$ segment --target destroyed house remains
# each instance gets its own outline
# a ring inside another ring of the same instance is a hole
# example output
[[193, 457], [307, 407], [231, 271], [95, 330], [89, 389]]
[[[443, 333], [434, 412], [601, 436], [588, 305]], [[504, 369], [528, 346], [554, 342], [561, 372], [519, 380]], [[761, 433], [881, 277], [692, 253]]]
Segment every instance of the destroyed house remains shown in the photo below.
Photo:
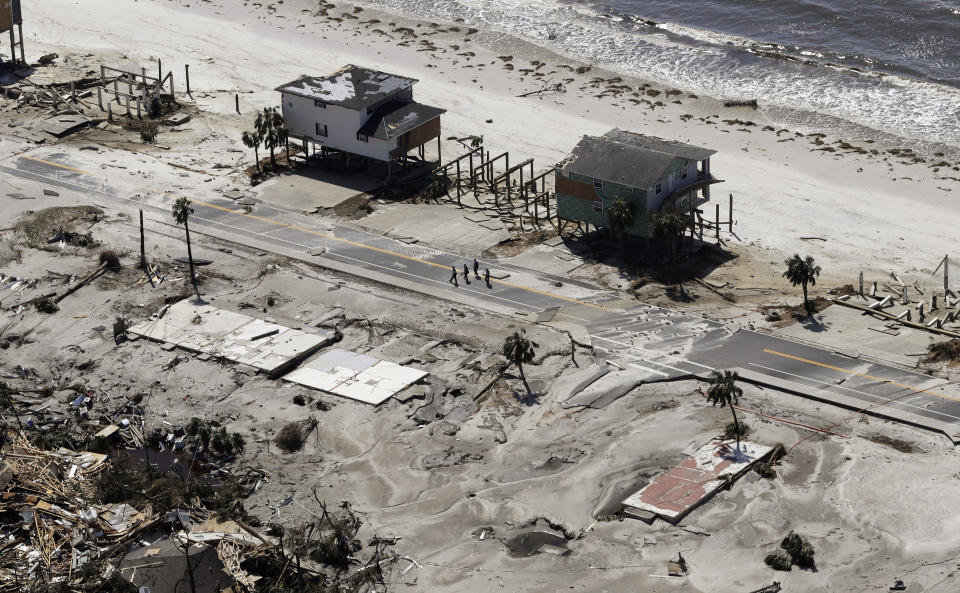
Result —
[[715, 151], [686, 144], [614, 129], [600, 137], [584, 136], [566, 159], [555, 168], [558, 217], [564, 220], [583, 222], [598, 227], [608, 227], [607, 209], [620, 197], [633, 209], [633, 225], [624, 230], [628, 233], [642, 237], [651, 237], [650, 223], [651, 213], [664, 209], [685, 215], [710, 199], [709, 185], [718, 181], [710, 174], [710, 158]]
[[330, 149], [387, 162], [405, 157], [407, 153], [433, 139], [440, 141], [440, 116], [445, 110], [413, 101], [412, 87], [418, 80], [349, 65], [323, 77], [303, 76], [276, 89], [281, 95], [283, 116], [291, 137]]

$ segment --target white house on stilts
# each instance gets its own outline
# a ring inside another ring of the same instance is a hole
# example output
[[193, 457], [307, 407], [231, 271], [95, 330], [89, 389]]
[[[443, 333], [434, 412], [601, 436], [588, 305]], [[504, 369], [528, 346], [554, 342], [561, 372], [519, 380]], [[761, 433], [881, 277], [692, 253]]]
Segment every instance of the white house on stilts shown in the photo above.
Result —
[[319, 146], [322, 152], [335, 151], [345, 154], [348, 160], [353, 155], [388, 163], [388, 177], [391, 164], [397, 162], [406, 167], [410, 151], [417, 149], [420, 163], [424, 163], [424, 145], [433, 139], [437, 139], [437, 154], [440, 161], [440, 117], [446, 110], [413, 101], [412, 87], [418, 80], [351, 65], [347, 65], [327, 76], [321, 77], [303, 76], [276, 89], [281, 93], [284, 120], [290, 136], [302, 141], [306, 152], [310, 145]]

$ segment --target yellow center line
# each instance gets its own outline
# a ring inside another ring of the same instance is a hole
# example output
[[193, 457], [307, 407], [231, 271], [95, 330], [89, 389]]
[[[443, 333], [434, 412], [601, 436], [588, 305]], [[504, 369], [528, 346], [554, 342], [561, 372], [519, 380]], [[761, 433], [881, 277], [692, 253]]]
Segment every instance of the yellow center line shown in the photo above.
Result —
[[92, 174], [86, 171], [78, 169], [57, 163], [25, 155], [22, 155], [22, 158], [64, 169], [76, 172], [87, 175], [93, 176]]
[[[290, 229], [361, 248], [444, 269], [448, 269], [448, 266], [399, 253], [317, 231], [312, 230], [275, 220], [254, 215], [249, 213], [196, 200], [190, 200], [194, 203], [213, 209], [219, 210], [277, 226]], [[598, 309], [603, 308], [599, 305], [516, 284], [491, 278], [491, 282], [568, 302]], [[95, 176], [86, 171], [57, 163], [24, 155], [23, 158], [90, 176]], [[143, 186], [137, 188], [153, 193], [178, 198], [176, 194]]]
[[931, 395], [944, 399], [960, 402], [960, 398], [951, 396], [934, 391], [900, 383], [874, 376], [811, 360], [767, 349], [764, 349], [763, 352], [821, 367], [837, 371], [842, 373], [892, 385], [920, 393]]

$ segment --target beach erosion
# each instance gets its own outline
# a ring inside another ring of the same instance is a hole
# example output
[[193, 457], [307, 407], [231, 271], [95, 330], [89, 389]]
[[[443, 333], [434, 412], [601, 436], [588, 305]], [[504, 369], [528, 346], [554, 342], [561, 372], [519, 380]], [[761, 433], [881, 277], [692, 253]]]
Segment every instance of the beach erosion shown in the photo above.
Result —
[[[443, 119], [446, 159], [466, 150], [452, 138], [480, 135], [491, 151], [510, 151], [514, 158], [534, 158], [537, 171], [547, 169], [563, 158], [581, 136], [619, 128], [717, 149], [712, 170], [723, 181], [711, 192], [726, 218], [728, 195], [733, 194], [736, 237], [777, 261], [795, 252], [810, 253], [823, 263], [825, 280], [851, 283], [858, 271], [886, 273], [893, 269], [932, 269], [949, 249], [960, 207], [960, 149], [894, 137], [857, 127], [857, 137], [836, 131], [832, 117], [813, 118], [802, 127], [783, 120], [784, 109], [769, 110], [760, 96], [758, 109], [723, 106], [730, 97], [710, 97], [652, 81], [567, 58], [515, 37], [457, 22], [422, 22], [360, 6], [290, 0], [281, 4], [91, 0], [80, 12], [67, 0], [52, 0], [25, 8], [32, 25], [27, 39], [35, 50], [89, 49], [121, 63], [141, 65], [163, 59], [164, 68], [182, 74], [183, 64], [190, 64], [194, 97], [200, 109], [223, 116], [223, 133], [238, 139], [243, 128], [234, 117], [234, 93], [239, 93], [243, 113], [278, 103], [275, 87], [304, 74], [322, 75], [351, 62], [420, 79], [418, 97], [448, 110]], [[713, 218], [714, 208], [708, 204], [706, 218]]]

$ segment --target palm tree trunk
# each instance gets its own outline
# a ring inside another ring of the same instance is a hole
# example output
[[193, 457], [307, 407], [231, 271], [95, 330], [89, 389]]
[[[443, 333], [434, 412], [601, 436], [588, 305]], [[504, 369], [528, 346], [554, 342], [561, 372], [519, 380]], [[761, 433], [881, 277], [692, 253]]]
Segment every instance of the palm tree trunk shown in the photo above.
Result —
[[532, 395], [532, 393], [528, 383], [526, 379], [522, 364], [518, 362], [517, 364], [520, 374], [523, 383], [528, 395]]
[[808, 315], [810, 314], [810, 308], [808, 300], [808, 291], [807, 282], [802, 282], [803, 299], [804, 303], [804, 307]]
[[274, 146], [271, 144], [269, 147], [270, 152], [271, 166], [274, 170], [276, 167], [276, 165], [274, 151]]
[[734, 424], [735, 436], [736, 434], [737, 451], [741, 450], [740, 449], [740, 428], [734, 406], [731, 401], [730, 406], [731, 412], [733, 416]]
[[192, 257], [192, 250], [189, 231], [188, 219], [184, 219], [184, 224], [188, 249], [188, 257], [190, 274], [192, 283], [197, 296], [197, 300], [200, 301], [201, 299], [197, 283], [193, 260]]
[[261, 166], [258, 153], [258, 147], [254, 146], [255, 155], [256, 163], [256, 168], [259, 173], [261, 170]]

